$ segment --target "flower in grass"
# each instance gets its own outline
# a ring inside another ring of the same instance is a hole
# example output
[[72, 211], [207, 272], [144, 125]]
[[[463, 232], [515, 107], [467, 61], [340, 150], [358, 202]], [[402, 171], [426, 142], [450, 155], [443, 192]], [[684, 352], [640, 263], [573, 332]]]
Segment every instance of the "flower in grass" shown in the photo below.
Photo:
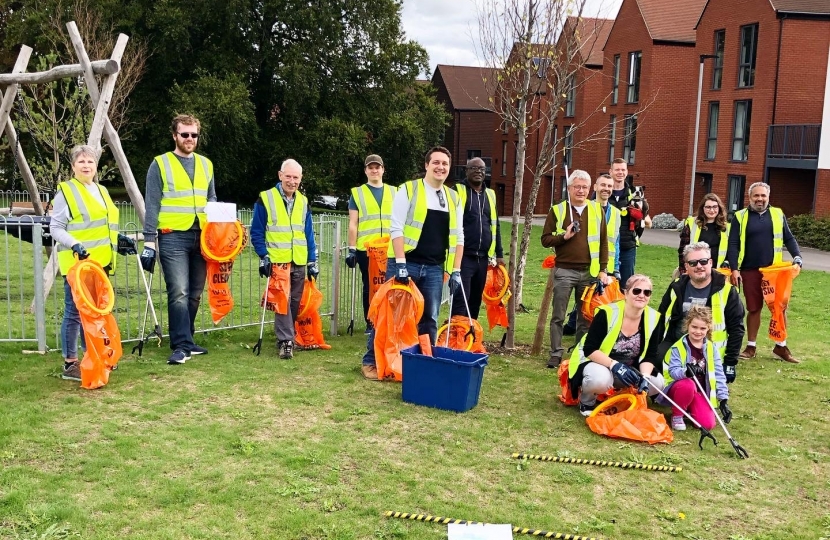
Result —
[[686, 516], [685, 513], [681, 512], [678, 513], [678, 518], [681, 520], [685, 520]]

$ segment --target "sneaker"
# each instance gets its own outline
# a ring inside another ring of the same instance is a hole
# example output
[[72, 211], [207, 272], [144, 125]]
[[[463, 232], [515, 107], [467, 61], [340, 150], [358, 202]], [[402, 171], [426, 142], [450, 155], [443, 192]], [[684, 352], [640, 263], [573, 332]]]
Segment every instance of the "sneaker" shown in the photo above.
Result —
[[378, 373], [376, 365], [370, 364], [372, 365], [363, 364], [361, 370], [362, 374], [364, 378], [371, 380], [378, 381]]
[[167, 364], [171, 365], [175, 365], [184, 364], [186, 361], [191, 359], [190, 354], [183, 350], [177, 349], [172, 353], [168, 359]]
[[78, 361], [67, 364], [64, 368], [61, 375], [61, 379], [81, 382], [81, 374], [79, 365]]
[[686, 431], [686, 426], [683, 415], [680, 416], [672, 416], [671, 421], [671, 428], [676, 431]]
[[204, 355], [208, 354], [208, 349], [201, 347], [197, 345], [194, 345], [189, 352], [190, 352], [190, 355]]
[[589, 417], [597, 406], [597, 402], [595, 400], [593, 404], [587, 404], [580, 402], [579, 407], [580, 414], [585, 417]]
[[279, 357], [282, 359], [289, 359], [293, 358], [293, 342], [289, 340], [279, 342], [278, 346], [279, 352]]
[[554, 369], [558, 369], [561, 363], [561, 357], [550, 357], [547, 363], [547, 368]]
[[748, 359], [755, 358], [756, 354], [756, 346], [747, 345], [744, 350], [740, 353], [739, 358]]
[[787, 362], [797, 364], [801, 362], [794, 357], [787, 346], [776, 345], [773, 349], [773, 354], [778, 357]]

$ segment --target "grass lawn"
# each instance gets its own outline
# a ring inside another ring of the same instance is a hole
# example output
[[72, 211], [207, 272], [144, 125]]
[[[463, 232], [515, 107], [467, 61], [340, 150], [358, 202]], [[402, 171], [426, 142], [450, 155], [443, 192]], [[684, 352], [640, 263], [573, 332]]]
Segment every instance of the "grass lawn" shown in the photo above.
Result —
[[[604, 538], [766, 539], [830, 537], [830, 432], [827, 428], [830, 370], [823, 351], [830, 338], [825, 314], [829, 274], [806, 271], [796, 281], [790, 315], [790, 346], [803, 363], [793, 366], [771, 359], [772, 342], [762, 334], [757, 359], [740, 363], [737, 382], [731, 386], [732, 434], [750, 453], [750, 460], [739, 460], [718, 427], [719, 447], [697, 448], [697, 431], [677, 433], [673, 444], [654, 446], [602, 438], [590, 432], [576, 410], [559, 404], [556, 373], [545, 368], [545, 357], [491, 355], [477, 408], [461, 415], [402, 403], [400, 384], [363, 381], [359, 369], [365, 336], [331, 338], [332, 351], [297, 352], [293, 361], [279, 361], [271, 338], [258, 358], [251, 353], [257, 329], [216, 331], [203, 339], [211, 354], [172, 368], [163, 363], [169, 350], [150, 347], [142, 359], [127, 354], [106, 388], [89, 392], [59, 378], [58, 356], [21, 356], [18, 346], [0, 345], [0, 538], [108, 538], [426, 539], [446, 538], [446, 526], [383, 518], [383, 510], [424, 513]], [[523, 303], [531, 310], [518, 318], [518, 342], [530, 343], [545, 279], [540, 263], [546, 253], [534, 239]], [[679, 474], [512, 460], [511, 451], [684, 467]], [[638, 257], [638, 269], [654, 277], [656, 291], [664, 291], [677, 258], [674, 249], [643, 246]], [[502, 336], [498, 328], [487, 337], [495, 342]]]

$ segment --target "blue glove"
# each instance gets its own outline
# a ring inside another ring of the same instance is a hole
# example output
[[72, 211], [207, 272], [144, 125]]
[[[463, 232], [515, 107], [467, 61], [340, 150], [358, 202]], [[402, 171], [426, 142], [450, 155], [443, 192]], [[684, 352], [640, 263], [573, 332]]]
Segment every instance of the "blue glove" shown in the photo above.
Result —
[[410, 280], [407, 268], [405, 263], [396, 262], [396, 271], [395, 278], [396, 282], [406, 285], [408, 285]]
[[140, 256], [140, 260], [142, 268], [147, 272], [154, 273], [154, 269], [156, 261], [156, 251], [153, 249], [145, 246]]
[[797, 256], [793, 258], [793, 264], [797, 264], [799, 267], [803, 267], [803, 261], [801, 257], [802, 256]]
[[119, 233], [117, 241], [117, 252], [121, 255], [128, 256], [137, 254], [137, 246], [135, 240], [123, 234]]
[[346, 264], [349, 268], [355, 268], [356, 264], [356, 248], [349, 248], [348, 253], [345, 260]]
[[618, 362], [612, 366], [611, 370], [615, 378], [625, 386], [629, 386], [639, 388], [644, 382], [644, 380], [640, 373], [628, 366], [620, 362]]
[[265, 255], [260, 259], [259, 268], [259, 273], [260, 277], [270, 278], [272, 271], [272, 263], [269, 256]]
[[455, 294], [458, 290], [462, 288], [462, 283], [460, 273], [460, 271], [456, 270], [451, 273], [448, 282], [448, 286], [450, 294]]
[[89, 257], [89, 253], [81, 243], [76, 243], [71, 248], [74, 253], [77, 254], [79, 260], [84, 260]]
[[723, 421], [727, 424], [731, 421], [733, 415], [731, 410], [728, 405], [728, 399], [724, 399], [720, 401], [719, 407]]
[[724, 365], [724, 373], [726, 378], [726, 382], [730, 384], [734, 382], [736, 378], [736, 365]]
[[315, 261], [308, 263], [307, 268], [307, 276], [309, 280], [316, 279], [319, 274], [319, 264]]

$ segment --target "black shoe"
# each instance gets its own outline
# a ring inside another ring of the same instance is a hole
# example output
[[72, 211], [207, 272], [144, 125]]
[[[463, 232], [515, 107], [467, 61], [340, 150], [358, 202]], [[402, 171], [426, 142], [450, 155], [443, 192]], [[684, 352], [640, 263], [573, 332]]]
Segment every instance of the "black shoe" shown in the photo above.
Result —
[[579, 404], [579, 411], [582, 416], [587, 417], [591, 415], [591, 414], [597, 406], [596, 400], [593, 404], [585, 404], [581, 402]]
[[561, 358], [559, 357], [550, 357], [547, 363], [547, 368], [554, 369], [558, 369], [561, 363]]

